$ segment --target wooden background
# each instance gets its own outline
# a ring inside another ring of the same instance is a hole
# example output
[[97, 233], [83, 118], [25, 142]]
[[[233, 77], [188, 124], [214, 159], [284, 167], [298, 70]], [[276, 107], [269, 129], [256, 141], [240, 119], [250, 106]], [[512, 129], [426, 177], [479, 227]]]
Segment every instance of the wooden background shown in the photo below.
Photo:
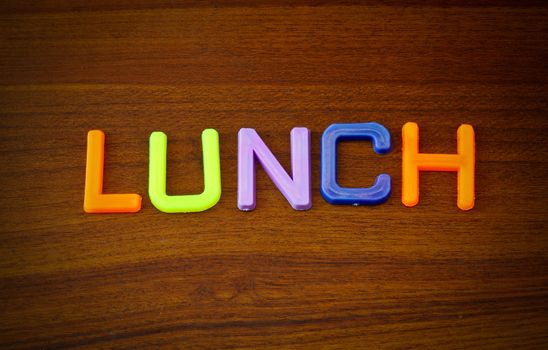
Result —
[[[310, 1], [132, 1], [89, 0], [28, 2], [9, 0], [0, 4], [0, 241], [0, 349], [211, 349], [234, 348], [263, 349], [406, 349], [547, 349], [548, 340], [548, 8], [540, 1], [441, 2], [437, 1], [344, 2]], [[262, 170], [258, 170], [257, 210], [246, 214], [236, 210], [237, 131], [243, 127], [255, 127], [287, 169], [289, 165], [289, 131], [299, 125], [312, 130], [313, 208], [306, 212], [294, 212]], [[474, 125], [477, 137], [477, 203], [470, 213], [456, 208], [456, 174], [430, 173], [421, 175], [421, 202], [415, 209], [401, 205], [401, 127], [408, 120], [420, 124], [422, 151], [456, 153], [456, 129], [462, 122]], [[339, 181], [346, 186], [369, 186], [380, 171], [393, 175], [393, 195], [386, 204], [371, 208], [327, 205], [319, 193], [319, 144], [322, 131], [333, 122], [382, 122], [393, 134], [393, 152], [384, 156], [374, 155], [368, 142], [347, 142], [340, 146]], [[223, 194], [219, 204], [205, 213], [170, 215], [154, 210], [147, 196], [148, 136], [157, 129], [169, 134], [169, 191], [174, 194], [200, 192], [202, 187], [200, 131], [210, 126], [220, 132]], [[105, 191], [114, 193], [133, 192], [144, 195], [142, 213], [124, 215], [87, 215], [82, 212], [87, 130], [101, 128], [107, 135]]]

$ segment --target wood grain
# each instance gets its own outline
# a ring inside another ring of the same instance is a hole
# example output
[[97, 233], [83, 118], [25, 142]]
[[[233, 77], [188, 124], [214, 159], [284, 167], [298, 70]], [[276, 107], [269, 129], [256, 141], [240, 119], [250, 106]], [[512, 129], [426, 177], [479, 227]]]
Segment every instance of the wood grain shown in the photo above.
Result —
[[[548, 8], [544, 2], [524, 1], [443, 2], [439, 1], [265, 1], [44, 1], [39, 3], [10, 0], [0, 4], [0, 240], [0, 349], [283, 349], [544, 349], [548, 348]], [[258, 171], [257, 210], [244, 214], [236, 208], [236, 134], [241, 127], [255, 127], [285, 167], [289, 167], [289, 130], [300, 125], [312, 130], [313, 209], [306, 212], [294, 212], [263, 171]], [[415, 209], [401, 205], [401, 127], [407, 120], [419, 123], [422, 151], [455, 153], [455, 131], [462, 122], [474, 125], [477, 137], [477, 199], [474, 211], [463, 213], [456, 208], [456, 174], [446, 173], [421, 174], [421, 201]], [[327, 205], [319, 193], [319, 140], [324, 129], [333, 122], [382, 122], [392, 133], [394, 150], [388, 155], [376, 156], [366, 142], [346, 142], [340, 146], [339, 183], [348, 186], [369, 186], [380, 171], [393, 175], [393, 195], [386, 204], [369, 208]], [[172, 194], [201, 191], [200, 131], [211, 126], [220, 132], [223, 192], [219, 205], [201, 214], [166, 215], [153, 208], [147, 196], [148, 136], [157, 129], [167, 133], [169, 140], [168, 188]], [[107, 135], [105, 191], [141, 193], [144, 197], [142, 213], [125, 215], [87, 215], [82, 212], [87, 130], [101, 128]]]

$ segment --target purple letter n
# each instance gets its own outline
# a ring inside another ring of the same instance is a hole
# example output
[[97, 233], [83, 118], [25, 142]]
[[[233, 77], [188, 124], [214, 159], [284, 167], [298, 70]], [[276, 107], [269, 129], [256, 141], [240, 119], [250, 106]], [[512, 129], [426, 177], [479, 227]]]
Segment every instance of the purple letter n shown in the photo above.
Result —
[[308, 128], [292, 128], [291, 135], [291, 155], [293, 176], [290, 177], [254, 129], [242, 128], [238, 134], [238, 209], [247, 211], [255, 209], [256, 203], [255, 174], [255, 156], [259, 161], [268, 175], [295, 210], [306, 210], [311, 208], [310, 155], [310, 134]]

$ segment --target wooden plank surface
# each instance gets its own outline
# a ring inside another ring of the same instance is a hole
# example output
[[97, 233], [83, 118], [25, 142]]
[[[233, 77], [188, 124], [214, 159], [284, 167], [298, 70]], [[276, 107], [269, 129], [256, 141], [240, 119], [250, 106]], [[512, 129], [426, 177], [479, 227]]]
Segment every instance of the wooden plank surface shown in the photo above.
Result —
[[[543, 2], [337, 1], [263, 1], [62, 1], [24, 2], [7, 0], [0, 5], [0, 336], [1, 349], [221, 349], [226, 348], [293, 349], [546, 349], [548, 345], [548, 8]], [[297, 126], [310, 127], [312, 134], [313, 209], [305, 212], [294, 212], [261, 169], [257, 175], [257, 210], [245, 214], [236, 208], [237, 132], [242, 127], [254, 127], [288, 170], [290, 129]], [[421, 175], [421, 202], [415, 209], [401, 205], [401, 126], [409, 120], [420, 125], [422, 151], [455, 153], [455, 131], [462, 122], [474, 125], [477, 139], [476, 207], [468, 213], [456, 208], [456, 174], [430, 173]], [[374, 154], [368, 142], [345, 142], [339, 148], [339, 182], [347, 186], [369, 186], [380, 171], [391, 174], [394, 188], [388, 203], [370, 208], [327, 205], [319, 193], [319, 139], [330, 123], [379, 121], [391, 131], [394, 151], [381, 157]], [[168, 215], [154, 209], [147, 195], [148, 135], [158, 129], [169, 137], [169, 193], [200, 192], [202, 183], [200, 132], [210, 126], [220, 132], [223, 193], [219, 204], [205, 213]], [[89, 215], [82, 212], [87, 130], [102, 129], [107, 133], [105, 191], [143, 194], [142, 212], [125, 215]]]

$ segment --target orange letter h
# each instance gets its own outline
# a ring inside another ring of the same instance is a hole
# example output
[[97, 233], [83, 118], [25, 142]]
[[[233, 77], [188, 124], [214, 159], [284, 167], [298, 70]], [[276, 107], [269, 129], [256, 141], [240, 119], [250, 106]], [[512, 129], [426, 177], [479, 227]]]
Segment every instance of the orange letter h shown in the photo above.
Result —
[[474, 130], [471, 125], [464, 124], [459, 127], [457, 131], [457, 154], [431, 154], [419, 153], [419, 129], [417, 123], [407, 122], [402, 129], [402, 203], [407, 206], [415, 206], [419, 200], [419, 171], [456, 171], [458, 174], [458, 191], [457, 206], [463, 210], [469, 210], [474, 207], [475, 193], [475, 141]]

